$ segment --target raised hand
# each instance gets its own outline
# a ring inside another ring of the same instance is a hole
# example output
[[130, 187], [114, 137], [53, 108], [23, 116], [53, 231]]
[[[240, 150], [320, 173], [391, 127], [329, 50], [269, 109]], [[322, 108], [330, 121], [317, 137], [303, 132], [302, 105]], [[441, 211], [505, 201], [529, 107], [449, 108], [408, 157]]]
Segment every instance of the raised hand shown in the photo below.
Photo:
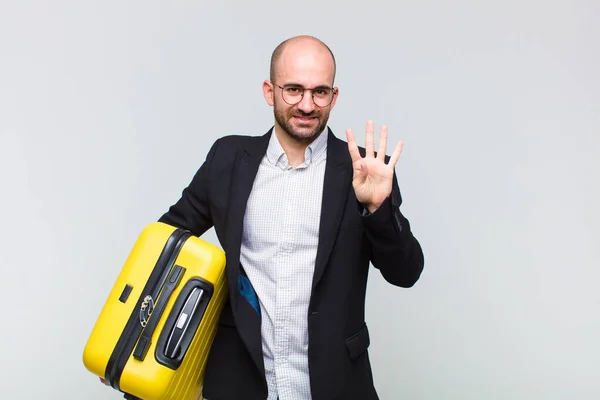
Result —
[[402, 152], [403, 142], [398, 142], [387, 164], [385, 160], [388, 132], [387, 126], [381, 126], [378, 151], [376, 158], [374, 151], [374, 121], [368, 120], [366, 128], [366, 154], [364, 158], [360, 155], [358, 147], [355, 140], [354, 134], [351, 129], [347, 129], [346, 133], [349, 150], [353, 164], [353, 179], [352, 183], [358, 201], [366, 207], [372, 213], [376, 210], [391, 193], [395, 166]]

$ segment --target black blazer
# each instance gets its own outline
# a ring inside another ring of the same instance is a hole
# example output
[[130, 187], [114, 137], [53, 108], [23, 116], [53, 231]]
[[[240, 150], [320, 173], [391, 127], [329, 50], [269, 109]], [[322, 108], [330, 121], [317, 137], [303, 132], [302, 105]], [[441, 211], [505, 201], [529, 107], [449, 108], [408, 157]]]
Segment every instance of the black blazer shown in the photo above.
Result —
[[[312, 400], [354, 399], [369, 400], [379, 399], [374, 386], [367, 349], [370, 342], [368, 329], [364, 319], [366, 285], [370, 262], [379, 270], [387, 281], [397, 286], [410, 288], [419, 278], [425, 262], [420, 245], [411, 232], [409, 221], [400, 213], [401, 196], [395, 176], [391, 194], [373, 215], [363, 216], [352, 187], [353, 168], [347, 144], [328, 130], [327, 158], [318, 247], [311, 297], [307, 318], [309, 338], [308, 353]], [[218, 329], [208, 358], [204, 386], [204, 397], [213, 400], [266, 400], [267, 391], [262, 352], [260, 317], [238, 289], [238, 274], [244, 273], [239, 260], [245, 207], [260, 163], [266, 151], [273, 128], [264, 135], [259, 137], [241, 136], [227, 136], [216, 141], [189, 185], [183, 191], [181, 197], [159, 220], [186, 229], [199, 236], [214, 226], [217, 237], [227, 256], [227, 272], [230, 295], [220, 319]]]

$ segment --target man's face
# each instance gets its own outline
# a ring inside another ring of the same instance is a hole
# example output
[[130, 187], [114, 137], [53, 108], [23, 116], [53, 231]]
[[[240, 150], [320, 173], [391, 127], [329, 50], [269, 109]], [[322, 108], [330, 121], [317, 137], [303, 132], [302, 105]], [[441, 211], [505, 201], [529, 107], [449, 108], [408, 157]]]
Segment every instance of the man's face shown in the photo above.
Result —
[[338, 94], [334, 95], [332, 103], [328, 106], [320, 107], [315, 104], [310, 90], [306, 90], [299, 104], [291, 105], [284, 101], [282, 90], [279, 86], [296, 85], [305, 88], [327, 87], [331, 88], [333, 83], [334, 68], [333, 61], [329, 53], [317, 47], [313, 49], [300, 46], [286, 49], [279, 60], [275, 82], [271, 83], [270, 91], [276, 124], [294, 140], [311, 143], [326, 127], [330, 112], [334, 105]]
[[277, 94], [282, 90], [276, 86], [274, 100], [274, 114], [276, 122], [288, 135], [298, 141], [312, 142], [325, 128], [327, 124], [330, 112], [330, 107], [319, 108], [313, 103], [311, 91], [306, 91], [300, 103], [296, 105], [292, 106], [286, 103], [283, 99], [281, 93]]

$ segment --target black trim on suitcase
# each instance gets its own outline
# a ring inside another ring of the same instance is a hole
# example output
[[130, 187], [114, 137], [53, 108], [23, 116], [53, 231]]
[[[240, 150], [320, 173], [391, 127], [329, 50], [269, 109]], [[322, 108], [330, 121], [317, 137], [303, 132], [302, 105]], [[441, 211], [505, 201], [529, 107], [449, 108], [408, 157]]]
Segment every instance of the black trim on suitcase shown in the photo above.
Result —
[[165, 286], [153, 311], [150, 320], [143, 331], [133, 353], [134, 358], [138, 360], [143, 361], [151, 344], [151, 338], [173, 292], [178, 285], [181, 277], [185, 269], [179, 265], [175, 265], [170, 274], [169, 279]]
[[193, 278], [188, 281], [181, 291], [164, 326], [157, 343], [155, 351], [155, 357], [158, 363], [174, 370], [180, 366], [202, 320], [205, 312], [214, 292], [214, 288], [211, 283], [198, 278]]
[[180, 229], [176, 229], [167, 240], [155, 266], [141, 293], [130, 317], [115, 347], [107, 364], [105, 372], [105, 380], [115, 389], [120, 391], [120, 379], [124, 368], [144, 327], [140, 320], [140, 311], [148, 295], [152, 301], [156, 300], [166, 282], [170, 272], [179, 253], [185, 242], [192, 234], [188, 231]]

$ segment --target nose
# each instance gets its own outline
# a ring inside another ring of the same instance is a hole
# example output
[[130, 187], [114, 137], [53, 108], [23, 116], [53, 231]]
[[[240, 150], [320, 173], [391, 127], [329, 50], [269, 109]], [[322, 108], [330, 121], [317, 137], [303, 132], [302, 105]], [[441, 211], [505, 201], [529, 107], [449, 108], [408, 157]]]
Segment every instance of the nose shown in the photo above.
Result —
[[312, 98], [312, 92], [306, 90], [303, 95], [302, 99], [298, 105], [297, 104], [298, 109], [307, 114], [308, 114], [314, 111], [315, 107], [315, 105]]

